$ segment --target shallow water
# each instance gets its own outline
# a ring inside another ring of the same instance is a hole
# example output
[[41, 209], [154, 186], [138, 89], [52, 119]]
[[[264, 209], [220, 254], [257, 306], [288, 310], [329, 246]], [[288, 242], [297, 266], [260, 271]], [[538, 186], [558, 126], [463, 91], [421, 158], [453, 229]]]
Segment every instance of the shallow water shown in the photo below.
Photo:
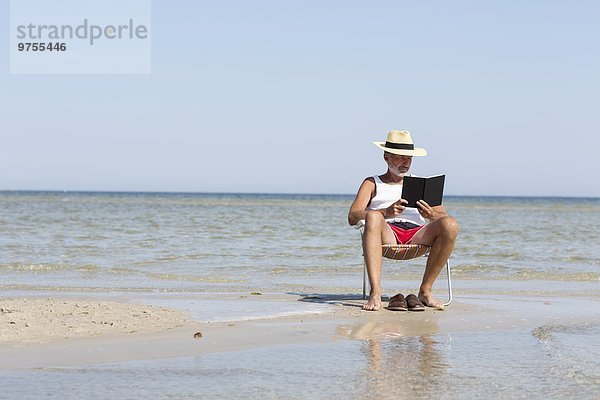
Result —
[[499, 399], [512, 398], [595, 399], [600, 389], [600, 374], [598, 352], [572, 354], [572, 345], [577, 342], [579, 348], [594, 348], [595, 338], [600, 332], [596, 324], [587, 326], [565, 326], [541, 340], [537, 331], [516, 330], [508, 332], [457, 333], [446, 335], [384, 337], [367, 340], [279, 346], [190, 357], [161, 360], [138, 361], [71, 368], [50, 368], [30, 371], [2, 373], [3, 389], [1, 398], [18, 398], [24, 385], [30, 388], [27, 398], [38, 399], [88, 398], [93, 399], [117, 398], [138, 399], [198, 398], [207, 399], [238, 398], [299, 399], [328, 399], [332, 398], [365, 399], [428, 398], [432, 399], [473, 398]]
[[[352, 196], [217, 194], [156, 194], [4, 192], [0, 194], [0, 244], [3, 250], [0, 260], [0, 289], [19, 290], [167, 291], [178, 292], [217, 291], [287, 291], [346, 292], [356, 290], [357, 277], [361, 276], [362, 263], [358, 232], [347, 225], [346, 217]], [[458, 218], [462, 228], [452, 260], [455, 280], [481, 281], [481, 290], [488, 290], [487, 280], [600, 283], [600, 199], [457, 197], [444, 199], [448, 212]], [[418, 279], [422, 270], [422, 260], [408, 263], [388, 263], [384, 269], [384, 286], [395, 287], [396, 282]]]

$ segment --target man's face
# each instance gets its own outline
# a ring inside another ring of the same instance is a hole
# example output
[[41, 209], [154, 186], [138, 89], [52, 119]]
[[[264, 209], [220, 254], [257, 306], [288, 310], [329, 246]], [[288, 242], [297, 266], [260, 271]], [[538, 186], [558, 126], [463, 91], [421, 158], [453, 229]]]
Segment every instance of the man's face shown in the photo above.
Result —
[[412, 161], [412, 156], [397, 155], [392, 153], [384, 152], [384, 159], [388, 165], [388, 169], [396, 176], [405, 176], [410, 168]]

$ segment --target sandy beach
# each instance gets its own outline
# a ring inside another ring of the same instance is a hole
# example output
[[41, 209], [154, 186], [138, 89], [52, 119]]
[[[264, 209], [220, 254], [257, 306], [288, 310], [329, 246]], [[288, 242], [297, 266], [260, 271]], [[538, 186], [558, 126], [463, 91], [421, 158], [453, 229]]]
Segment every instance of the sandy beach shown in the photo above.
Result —
[[0, 300], [0, 344], [4, 346], [12, 344], [16, 345], [53, 342], [59, 340], [99, 336], [162, 331], [182, 326], [188, 322], [188, 318], [184, 312], [170, 309], [143, 305], [104, 301], [77, 300], [56, 298], [21, 298]]
[[[454, 302], [444, 311], [428, 309], [423, 312], [396, 312], [383, 309], [378, 312], [365, 312], [360, 308], [364, 300], [352, 295], [304, 296], [275, 294], [253, 295], [233, 293], [216, 296], [200, 295], [177, 299], [178, 305], [188, 304], [188, 310], [125, 302], [66, 298], [24, 298], [0, 300], [0, 369], [7, 370], [100, 364], [135, 360], [182, 357], [213, 353], [238, 351], [300, 343], [332, 343], [340, 341], [367, 341], [400, 338], [458, 334], [462, 332], [479, 333], [496, 333], [537, 329], [571, 321], [587, 321], [589, 316], [585, 309], [598, 309], [600, 299], [590, 298], [584, 300], [571, 298], [479, 296], [466, 297]], [[276, 304], [300, 306], [296, 314], [263, 318], [217, 321], [199, 321], [191, 316], [189, 310], [194, 304], [210, 308], [211, 302], [229, 302], [244, 310], [244, 304], [262, 304], [265, 309]], [[317, 312], [310, 309], [314, 304], [320, 305]]]

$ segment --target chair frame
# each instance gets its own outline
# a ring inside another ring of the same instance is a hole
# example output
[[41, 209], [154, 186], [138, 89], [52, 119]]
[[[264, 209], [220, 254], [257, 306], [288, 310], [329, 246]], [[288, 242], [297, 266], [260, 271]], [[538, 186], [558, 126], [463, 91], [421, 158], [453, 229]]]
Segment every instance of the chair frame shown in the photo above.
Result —
[[[431, 247], [429, 246], [418, 244], [384, 244], [382, 247], [382, 256], [389, 259], [398, 260], [407, 260], [422, 257], [427, 257]], [[448, 294], [448, 301], [443, 305], [445, 306], [449, 305], [453, 299], [451, 276], [450, 260], [448, 259], [445, 264], [446, 270]], [[363, 299], [367, 299], [366, 292], [366, 288], [368, 277], [366, 264], [364, 261], [364, 253], [363, 256]], [[354, 227], [360, 230], [361, 240], [361, 245], [362, 245], [364, 229], [364, 224], [360, 223]], [[420, 254], [423, 248], [427, 248], [424, 253]]]

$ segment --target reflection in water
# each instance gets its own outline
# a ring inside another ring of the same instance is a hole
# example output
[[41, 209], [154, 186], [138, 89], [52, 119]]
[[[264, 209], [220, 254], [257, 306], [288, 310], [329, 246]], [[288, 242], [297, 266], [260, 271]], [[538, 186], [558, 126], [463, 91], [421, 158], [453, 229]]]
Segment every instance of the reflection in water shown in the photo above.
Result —
[[428, 335], [417, 337], [399, 337], [391, 339], [374, 338], [365, 342], [364, 351], [369, 362], [367, 373], [367, 397], [383, 399], [393, 397], [405, 398], [409, 396], [430, 395], [434, 388], [446, 380], [445, 376], [448, 366], [444, 361], [442, 353], [438, 349], [440, 343]]
[[434, 321], [426, 319], [417, 321], [391, 320], [380, 319], [375, 317], [365, 324], [344, 331], [354, 339], [361, 339], [363, 343], [362, 351], [367, 362], [364, 373], [366, 378], [361, 389], [363, 396], [374, 399], [403, 398], [410, 396], [430, 396], [440, 390], [444, 390], [451, 379], [448, 374], [451, 365], [444, 359], [447, 355], [447, 341], [441, 341], [437, 334], [438, 326]]

